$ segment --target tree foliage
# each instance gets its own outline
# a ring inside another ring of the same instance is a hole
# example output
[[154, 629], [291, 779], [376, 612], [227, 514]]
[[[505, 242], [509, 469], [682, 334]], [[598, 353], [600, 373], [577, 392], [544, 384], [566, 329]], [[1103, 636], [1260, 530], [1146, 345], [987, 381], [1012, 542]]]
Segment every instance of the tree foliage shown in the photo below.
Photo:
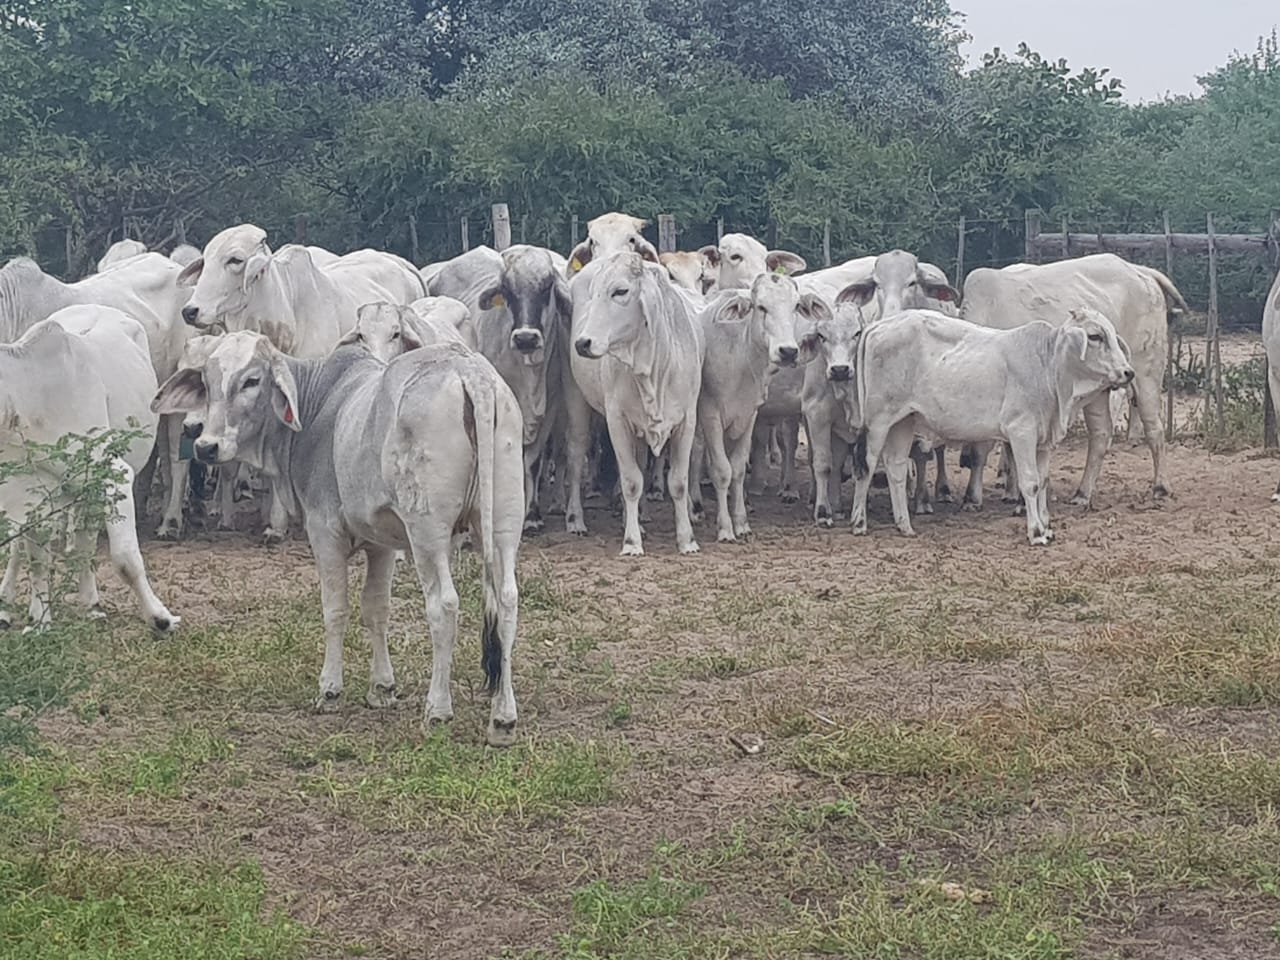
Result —
[[483, 218], [491, 202], [505, 200], [529, 239], [567, 247], [569, 218], [616, 208], [676, 214], [689, 244], [705, 240], [717, 217], [733, 228], [767, 232], [817, 258], [822, 222], [831, 219], [837, 257], [903, 244], [945, 261], [954, 249], [954, 219], [962, 213], [975, 223], [970, 248], [982, 260], [1018, 257], [1024, 208], [1088, 224], [1150, 230], [1166, 208], [1183, 228], [1213, 209], [1223, 229], [1261, 227], [1280, 179], [1280, 61], [1274, 37], [1203, 78], [1204, 95], [1132, 107], [1106, 69], [1077, 69], [1023, 47], [1011, 55], [995, 50], [967, 73], [957, 57], [958, 33], [946, 0], [866, 0], [838, 5], [800, 0], [784, 7], [751, 0], [601, 0], [597, 2], [457, 0], [0, 0], [0, 256], [32, 252], [51, 269], [72, 274], [84, 270], [122, 229], [158, 245], [184, 232], [198, 243], [226, 224], [252, 219], [279, 241], [292, 239], [294, 214], [309, 214], [309, 239], [341, 250], [369, 244], [410, 254], [413, 216], [422, 258], [457, 252], [458, 217]]

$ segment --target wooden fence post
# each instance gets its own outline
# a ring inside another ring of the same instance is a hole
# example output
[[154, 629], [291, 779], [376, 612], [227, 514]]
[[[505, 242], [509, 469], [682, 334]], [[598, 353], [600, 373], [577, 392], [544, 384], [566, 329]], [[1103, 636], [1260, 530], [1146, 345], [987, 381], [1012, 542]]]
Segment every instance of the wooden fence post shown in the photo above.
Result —
[[964, 277], [964, 267], [966, 232], [966, 217], [962, 214], [959, 218], [958, 225], [956, 266], [954, 286], [957, 290], [961, 289]]
[[493, 242], [495, 251], [501, 252], [511, 245], [511, 226], [508, 205], [504, 203], [496, 203], [492, 207]]
[[412, 261], [416, 267], [421, 261], [419, 237], [417, 229], [417, 225], [416, 214], [410, 213], [408, 217], [408, 224], [410, 236]]
[[658, 217], [658, 247], [659, 253], [672, 252], [676, 251], [676, 223], [673, 215], [661, 214]]
[[185, 222], [181, 214], [175, 217], [173, 232], [174, 237], [177, 244], [184, 244], [187, 242]]
[[1062, 220], [1062, 259], [1070, 259], [1070, 246], [1069, 219], [1065, 214]]
[[[1170, 442], [1174, 439], [1175, 430], [1174, 425], [1173, 355], [1173, 339], [1166, 331], [1167, 341], [1166, 380], [1166, 393], [1165, 428], [1166, 440]], [[1171, 235], [1169, 214], [1164, 210], [1163, 217], [1163, 223], [1165, 242], [1165, 274], [1173, 281], [1173, 247]]]
[[[1273, 397], [1270, 390], [1269, 365], [1265, 367], [1267, 372], [1264, 378], [1264, 449], [1274, 449], [1280, 446], [1280, 440], [1277, 436], [1277, 428], [1275, 408], [1274, 404], [1278, 398]], [[1268, 233], [1268, 245], [1270, 249], [1273, 272], [1280, 273], [1280, 207], [1271, 210], [1271, 218]]]
[[306, 213], [300, 213], [295, 216], [295, 236], [294, 243], [302, 245], [307, 245], [307, 233], [308, 219]]
[[1041, 231], [1041, 211], [1029, 209], [1025, 211], [1024, 253], [1025, 261], [1029, 263], [1038, 263], [1038, 238]]
[[823, 233], [823, 248], [824, 266], [832, 266], [831, 245], [831, 222], [829, 217], [824, 220]]
[[520, 242], [523, 244], [527, 243], [527, 232], [528, 218], [527, 215], [522, 218], [520, 224]]
[[571, 217], [571, 249], [577, 247], [579, 240], [579, 218], [577, 214], [573, 214]]
[[722, 239], [725, 231], [724, 230], [725, 223], [723, 217], [717, 217], [717, 229], [716, 231], [717, 247]]
[[1217, 278], [1217, 252], [1213, 216], [1210, 212], [1207, 216], [1207, 227], [1209, 266], [1209, 302], [1206, 344], [1206, 374], [1212, 376], [1206, 387], [1206, 396], [1211, 390], [1215, 402], [1217, 435], [1222, 436], [1225, 432], [1225, 419], [1223, 401], [1220, 349], [1219, 312]]
[[467, 252], [469, 249], [469, 225], [467, 217], [464, 215], [460, 220], [460, 236], [462, 252]]

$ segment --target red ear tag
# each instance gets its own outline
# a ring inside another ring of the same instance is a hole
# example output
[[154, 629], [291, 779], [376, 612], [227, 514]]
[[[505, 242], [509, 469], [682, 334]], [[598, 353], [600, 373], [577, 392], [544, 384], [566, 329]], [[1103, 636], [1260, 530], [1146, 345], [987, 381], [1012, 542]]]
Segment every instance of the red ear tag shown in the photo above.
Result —
[[294, 421], [294, 416], [290, 405], [286, 403], [283, 419], [286, 424], [292, 424]]

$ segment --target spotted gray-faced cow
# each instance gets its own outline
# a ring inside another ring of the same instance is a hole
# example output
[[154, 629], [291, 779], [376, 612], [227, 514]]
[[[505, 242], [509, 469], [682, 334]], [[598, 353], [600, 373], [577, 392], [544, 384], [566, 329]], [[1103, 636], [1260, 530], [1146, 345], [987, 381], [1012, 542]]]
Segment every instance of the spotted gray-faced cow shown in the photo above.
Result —
[[360, 610], [373, 650], [367, 703], [378, 708], [395, 703], [395, 681], [386, 645], [394, 552], [410, 550], [424, 595], [433, 648], [432, 675], [424, 711], [427, 722], [451, 719], [450, 674], [459, 603], [450, 568], [454, 533], [469, 528], [483, 560], [482, 664], [492, 700], [487, 740], [494, 745], [509, 745], [515, 737], [516, 707], [510, 671], [517, 619], [516, 563], [523, 507], [519, 409], [509, 389], [487, 361], [459, 343], [422, 347], [384, 364], [359, 347], [342, 345], [324, 359], [301, 360], [285, 356], [263, 335], [241, 332], [225, 336], [200, 369], [182, 368], [158, 390], [152, 408], [170, 412], [205, 410], [205, 429], [195, 445], [196, 458], [208, 463], [242, 460], [288, 482], [286, 492], [300, 510], [319, 574], [327, 646], [316, 708], [335, 708], [343, 689], [342, 653], [348, 618], [348, 558], [363, 550], [369, 567]]

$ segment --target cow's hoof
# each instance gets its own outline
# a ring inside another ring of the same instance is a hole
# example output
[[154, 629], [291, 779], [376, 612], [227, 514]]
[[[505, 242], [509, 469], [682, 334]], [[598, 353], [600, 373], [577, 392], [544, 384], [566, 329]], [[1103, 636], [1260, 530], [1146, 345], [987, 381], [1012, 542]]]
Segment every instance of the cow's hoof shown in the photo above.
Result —
[[437, 713], [429, 710], [424, 716], [424, 726], [430, 729], [451, 723], [453, 719], [453, 712], [443, 713]]
[[924, 503], [918, 504], [915, 511], [917, 515], [926, 514], [934, 514], [934, 505], [930, 502], [926, 502]]
[[961, 504], [961, 512], [970, 513], [976, 513], [982, 511], [983, 508], [981, 503], [970, 501], [966, 501]]
[[788, 489], [780, 492], [779, 497], [784, 504], [794, 504], [799, 502], [799, 495], [793, 490]]
[[665, 495], [662, 491], [651, 490], [646, 492], [645, 499], [651, 502], [659, 502], [665, 500]]
[[566, 513], [566, 532], [579, 536], [585, 536], [587, 533], [587, 528], [583, 519], [574, 513]]
[[1029, 541], [1030, 545], [1035, 546], [1046, 546], [1050, 544], [1050, 538], [1046, 535], [1037, 536], [1031, 537]]
[[[1172, 497], [1172, 491], [1164, 484], [1155, 484], [1153, 487], [1153, 499], [1163, 499]], [[1280, 491], [1277, 491], [1277, 494], [1273, 495], [1272, 500], [1274, 501], [1280, 498]]]
[[701, 523], [706, 519], [705, 508], [700, 504], [696, 504], [691, 507], [690, 515], [693, 522]]
[[100, 604], [95, 603], [86, 610], [86, 618], [89, 620], [101, 620], [106, 619], [107, 613]]
[[678, 546], [679, 553], [683, 555], [695, 554], [701, 551], [699, 545], [696, 541], [691, 540], [688, 543]]
[[157, 615], [152, 618], [152, 625], [155, 632], [162, 635], [171, 633], [178, 627], [181, 622], [181, 617], [166, 613]]
[[736, 543], [737, 541], [736, 537], [732, 532], [726, 531], [720, 531], [717, 535], [717, 543]]
[[397, 697], [395, 684], [386, 685], [374, 683], [370, 686], [365, 698], [365, 702], [368, 707], [375, 709], [388, 709], [397, 707], [401, 702]]
[[917, 535], [912, 527], [906, 526], [908, 527], [898, 527], [901, 536], [909, 538], [913, 538]]
[[954, 503], [954, 495], [949, 487], [941, 487], [935, 493], [935, 501], [943, 503]]
[[816, 526], [822, 529], [831, 529], [834, 525], [834, 520], [829, 514], [824, 516], [819, 516], [815, 521]]
[[751, 539], [753, 535], [749, 525], [745, 523], [735, 527], [735, 537], [739, 540], [747, 540]]
[[1088, 507], [1091, 505], [1091, 496], [1085, 494], [1081, 491], [1077, 491], [1068, 501], [1070, 505]]
[[167, 541], [173, 541], [179, 538], [181, 532], [179, 523], [171, 521], [164, 521], [157, 530], [155, 535], [157, 539]]
[[1026, 506], [1025, 502], [1015, 504], [1012, 511], [1012, 516], [1017, 517], [1023, 517], [1026, 513]]
[[619, 555], [623, 557], [642, 556], [644, 552], [641, 544], [637, 543], [628, 543], [624, 542]]
[[488, 745], [497, 748], [504, 748], [512, 746], [516, 740], [516, 729], [517, 723], [515, 719], [504, 721], [491, 718], [486, 735], [486, 741]]
[[6, 611], [0, 611], [0, 630], [7, 630], [11, 628], [12, 624], [11, 614]]
[[868, 528], [865, 522], [858, 524], [851, 524], [851, 533], [856, 536], [865, 536], [868, 532]]
[[335, 713], [340, 709], [341, 689], [322, 691], [318, 697], [313, 701], [313, 711], [324, 714]]
[[262, 541], [264, 545], [277, 545], [284, 542], [286, 536], [284, 532], [278, 531], [271, 527], [267, 527], [263, 532], [262, 537]]
[[1271, 495], [1271, 502], [1276, 503], [1280, 503], [1280, 490], [1279, 490]]

